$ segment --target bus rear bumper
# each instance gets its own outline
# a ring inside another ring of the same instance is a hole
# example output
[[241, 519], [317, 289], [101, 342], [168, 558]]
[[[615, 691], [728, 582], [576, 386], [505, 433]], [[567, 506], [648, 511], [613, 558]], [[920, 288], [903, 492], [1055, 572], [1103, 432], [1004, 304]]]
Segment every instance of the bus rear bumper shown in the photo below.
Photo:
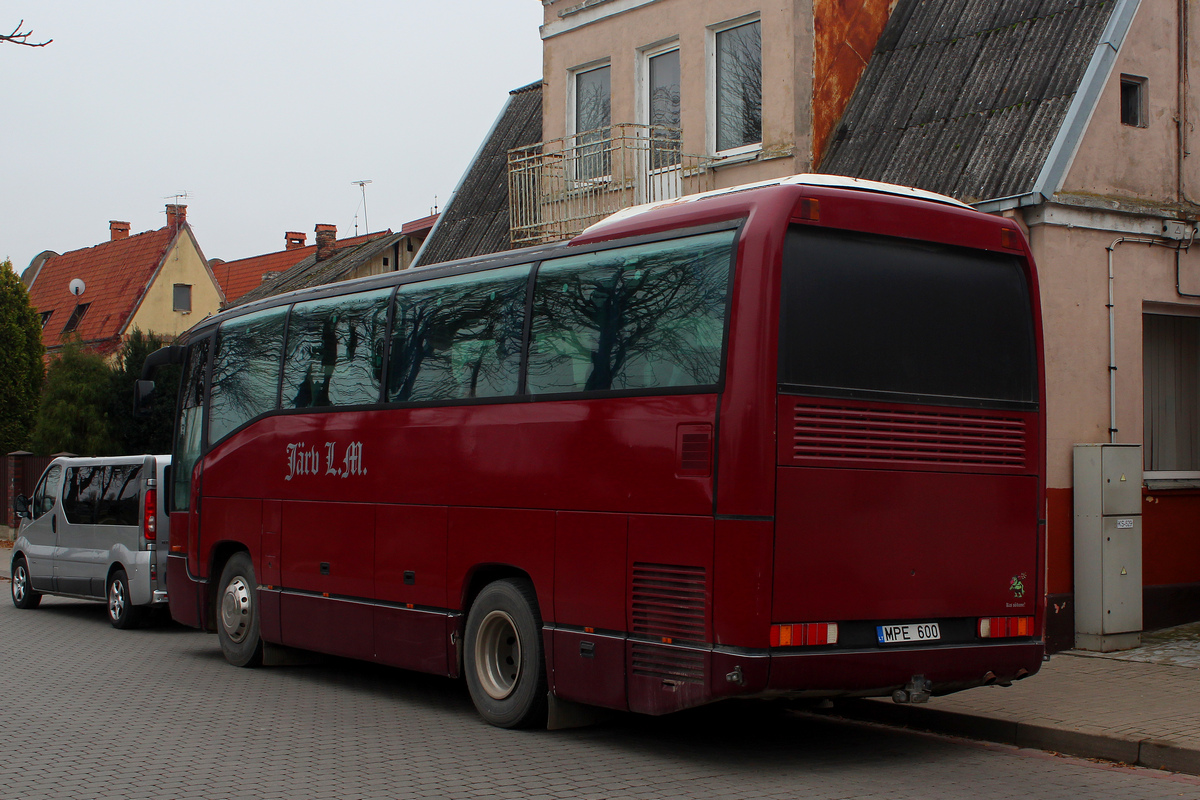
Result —
[[853, 696], [888, 696], [907, 685], [918, 675], [932, 682], [932, 694], [940, 695], [978, 686], [1015, 681], [1036, 673], [1043, 663], [1044, 645], [1039, 640], [1019, 643], [860, 651], [786, 652], [770, 651], [765, 671], [760, 658], [752, 658], [756, 668], [748, 668], [746, 654], [717, 651], [713, 653], [713, 674], [723, 676], [736, 675], [739, 666], [746, 679], [741, 686], [725, 685], [725, 696], [750, 695], [768, 696], [777, 695], [820, 697]]

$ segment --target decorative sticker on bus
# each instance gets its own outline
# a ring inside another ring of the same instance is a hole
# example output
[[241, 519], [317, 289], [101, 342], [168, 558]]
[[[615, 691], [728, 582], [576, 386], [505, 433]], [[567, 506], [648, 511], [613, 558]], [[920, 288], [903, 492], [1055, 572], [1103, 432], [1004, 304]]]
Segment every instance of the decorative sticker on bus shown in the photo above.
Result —
[[346, 446], [339, 462], [338, 458], [339, 448], [336, 442], [324, 442], [324, 459], [321, 448], [316, 445], [310, 446], [304, 442], [286, 444], [288, 474], [284, 478], [289, 481], [298, 476], [329, 476], [345, 478], [352, 476], [366, 475], [367, 471], [363, 463], [363, 446], [361, 442], [352, 442]]

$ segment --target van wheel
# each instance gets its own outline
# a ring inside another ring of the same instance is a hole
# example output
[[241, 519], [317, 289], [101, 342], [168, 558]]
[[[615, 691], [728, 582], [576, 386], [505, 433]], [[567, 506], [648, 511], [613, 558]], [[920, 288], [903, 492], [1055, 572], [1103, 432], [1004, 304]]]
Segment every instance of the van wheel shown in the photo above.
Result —
[[502, 580], [487, 585], [477, 597], [468, 614], [465, 638], [465, 670], [468, 687], [476, 709], [487, 722], [503, 728], [528, 727], [545, 723], [547, 710], [547, 685], [540, 618], [534, 588], [526, 580]]
[[116, 570], [110, 578], [106, 594], [109, 618], [114, 628], [128, 630], [139, 626], [142, 620], [142, 609], [131, 604], [127, 575], [124, 570]]
[[38, 607], [42, 598], [41, 594], [33, 590], [26, 562], [24, 557], [19, 557], [12, 563], [11, 574], [11, 587], [13, 603], [18, 609], [32, 609]]
[[241, 667], [253, 667], [261, 664], [263, 647], [260, 635], [260, 623], [253, 565], [248, 554], [240, 552], [233, 555], [225, 565], [220, 580], [217, 601], [217, 632], [223, 653], [230, 664]]

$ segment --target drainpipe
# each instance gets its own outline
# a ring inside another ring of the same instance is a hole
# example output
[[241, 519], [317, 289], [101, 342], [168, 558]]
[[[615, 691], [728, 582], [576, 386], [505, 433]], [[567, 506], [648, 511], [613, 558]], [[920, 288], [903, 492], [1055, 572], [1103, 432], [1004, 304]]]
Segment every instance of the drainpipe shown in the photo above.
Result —
[[1178, 288], [1178, 265], [1180, 245], [1173, 245], [1156, 239], [1135, 237], [1118, 237], [1107, 247], [1108, 315], [1109, 354], [1110, 424], [1110, 442], [1114, 444], [1117, 431], [1117, 403], [1116, 380], [1117, 365], [1115, 355], [1115, 312], [1114, 289], [1114, 251], [1117, 246], [1124, 243], [1138, 243], [1154, 246], [1170, 247], [1176, 250], [1177, 290]]
[[1188, 196], [1185, 178], [1185, 159], [1189, 156], [1187, 140], [1189, 75], [1188, 64], [1189, 40], [1189, 0], [1178, 0], [1177, 91], [1177, 200], [1182, 203], [1193, 203]]

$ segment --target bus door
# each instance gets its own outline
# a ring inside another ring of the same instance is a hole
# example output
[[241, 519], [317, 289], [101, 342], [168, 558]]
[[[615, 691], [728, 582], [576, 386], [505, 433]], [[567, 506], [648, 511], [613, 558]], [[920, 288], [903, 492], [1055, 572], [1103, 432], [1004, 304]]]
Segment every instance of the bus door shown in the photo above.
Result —
[[185, 358], [173, 450], [170, 516], [170, 552], [168, 574], [171, 596], [171, 610], [174, 620], [196, 627], [204, 627], [200, 597], [203, 584], [188, 588], [194, 580], [191, 576], [199, 574], [198, 543], [201, 510], [199, 500], [202, 465], [201, 458], [210, 356], [212, 349], [212, 335], [190, 343]]

